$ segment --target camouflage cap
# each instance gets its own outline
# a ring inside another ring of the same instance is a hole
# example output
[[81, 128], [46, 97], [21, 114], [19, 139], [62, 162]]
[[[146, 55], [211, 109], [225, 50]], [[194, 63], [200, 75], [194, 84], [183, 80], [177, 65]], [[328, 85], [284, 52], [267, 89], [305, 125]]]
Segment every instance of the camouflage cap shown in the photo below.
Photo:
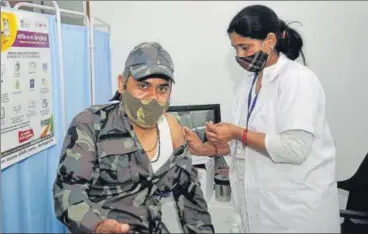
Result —
[[173, 71], [174, 71], [173, 63], [171, 57], [167, 51], [158, 43], [154, 42], [145, 42], [136, 46], [129, 54], [125, 64], [125, 68], [129, 68], [131, 74], [137, 81], [150, 75], [163, 75], [168, 77], [174, 81]]

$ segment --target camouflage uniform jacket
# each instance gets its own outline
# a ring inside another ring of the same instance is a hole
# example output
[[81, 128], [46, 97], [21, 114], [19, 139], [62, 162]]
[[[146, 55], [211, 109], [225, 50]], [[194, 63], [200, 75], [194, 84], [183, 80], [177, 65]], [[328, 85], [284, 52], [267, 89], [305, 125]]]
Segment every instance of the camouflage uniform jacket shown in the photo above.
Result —
[[98, 223], [106, 219], [114, 219], [122, 223], [129, 223], [131, 233], [169, 233], [166, 227], [161, 221], [161, 214], [160, 199], [163, 192], [172, 191], [184, 233], [215, 233], [204, 197], [197, 178], [197, 172], [192, 165], [192, 162], [185, 144], [175, 150], [169, 161], [154, 174], [150, 162], [141, 146], [124, 112], [123, 104], [115, 103], [110, 105], [92, 107], [78, 114], [72, 121], [64, 141], [56, 179], [53, 189], [55, 210], [58, 219], [68, 227], [72, 233], [91, 233]]

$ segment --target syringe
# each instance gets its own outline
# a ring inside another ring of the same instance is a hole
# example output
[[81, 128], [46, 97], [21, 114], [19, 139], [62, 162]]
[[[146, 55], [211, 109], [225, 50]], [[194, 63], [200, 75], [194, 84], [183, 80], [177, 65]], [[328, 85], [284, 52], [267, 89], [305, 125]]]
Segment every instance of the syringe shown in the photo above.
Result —
[[195, 132], [198, 131], [206, 129], [206, 126], [199, 126], [201, 127], [192, 128], [191, 130]]

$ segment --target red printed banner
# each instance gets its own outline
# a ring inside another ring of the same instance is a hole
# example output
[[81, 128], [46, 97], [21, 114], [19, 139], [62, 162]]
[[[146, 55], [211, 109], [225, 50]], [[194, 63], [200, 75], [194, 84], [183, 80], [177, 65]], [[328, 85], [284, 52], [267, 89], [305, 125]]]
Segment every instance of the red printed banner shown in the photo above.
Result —
[[19, 143], [22, 143], [30, 139], [34, 136], [34, 132], [33, 129], [29, 129], [24, 131], [19, 131], [18, 134], [18, 139]]

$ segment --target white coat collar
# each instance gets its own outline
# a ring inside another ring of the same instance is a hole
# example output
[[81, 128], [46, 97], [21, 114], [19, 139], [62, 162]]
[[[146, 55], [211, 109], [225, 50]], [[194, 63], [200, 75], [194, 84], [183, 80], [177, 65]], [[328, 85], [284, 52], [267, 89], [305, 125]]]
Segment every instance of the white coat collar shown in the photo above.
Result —
[[263, 80], [269, 82], [271, 82], [277, 78], [280, 73], [285, 67], [289, 60], [286, 56], [286, 55], [281, 52], [279, 53], [279, 57], [276, 63], [271, 66], [267, 67], [263, 69]]

